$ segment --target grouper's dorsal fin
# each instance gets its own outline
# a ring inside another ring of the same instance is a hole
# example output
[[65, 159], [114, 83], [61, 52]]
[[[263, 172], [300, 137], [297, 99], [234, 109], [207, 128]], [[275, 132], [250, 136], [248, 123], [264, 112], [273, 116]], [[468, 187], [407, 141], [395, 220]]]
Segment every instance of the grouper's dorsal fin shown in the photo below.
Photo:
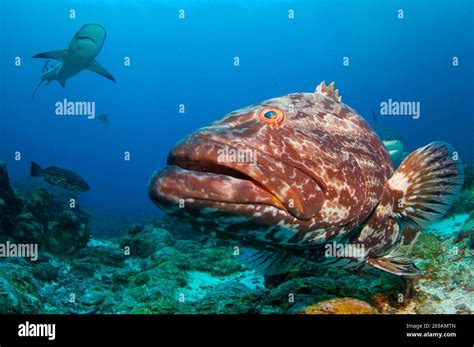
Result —
[[315, 92], [318, 93], [328, 96], [334, 99], [339, 102], [343, 101], [341, 96], [339, 96], [339, 91], [338, 89], [334, 89], [335, 82], [331, 82], [328, 86], [325, 81], [322, 81], [316, 88]]
[[68, 52], [67, 48], [66, 50], [60, 50], [45, 52], [34, 55], [32, 58], [39, 58], [52, 59], [57, 60], [62, 62], [67, 54]]

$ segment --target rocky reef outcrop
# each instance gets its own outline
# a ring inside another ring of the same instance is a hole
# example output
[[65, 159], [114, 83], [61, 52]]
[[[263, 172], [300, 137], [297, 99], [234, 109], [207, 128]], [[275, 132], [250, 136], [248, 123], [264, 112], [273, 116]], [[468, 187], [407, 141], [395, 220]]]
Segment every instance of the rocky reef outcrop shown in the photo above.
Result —
[[7, 235], [10, 231], [14, 229], [18, 216], [22, 210], [23, 206], [22, 201], [11, 187], [6, 164], [2, 161], [0, 161], [0, 241], [5, 240]]
[[76, 214], [71, 211], [66, 210], [59, 216], [59, 220], [48, 223], [47, 244], [47, 248], [51, 253], [58, 254], [71, 254], [84, 247], [85, 247], [89, 240], [89, 232], [86, 225], [80, 220]]
[[70, 208], [68, 204], [69, 199], [59, 198], [50, 193], [45, 188], [35, 188], [25, 193], [21, 196], [15, 192], [10, 183], [6, 166], [4, 162], [0, 162], [0, 240], [7, 240], [17, 243], [36, 243], [42, 248], [53, 253], [70, 254], [84, 247], [89, 239], [89, 233], [87, 227], [87, 218], [80, 208]]
[[474, 164], [466, 163], [464, 166], [464, 180], [462, 188], [459, 199], [455, 202], [448, 212], [446, 216], [451, 216], [451, 215], [469, 212], [474, 212]]
[[365, 302], [357, 299], [349, 298], [339, 298], [335, 299], [329, 300], [309, 306], [300, 312], [303, 314], [373, 314], [377, 313], [377, 309]]
[[[285, 276], [269, 279], [251, 270], [243, 268], [233, 252], [233, 244], [218, 244], [206, 238], [193, 240], [185, 239], [164, 228], [160, 221], [131, 227], [118, 239], [100, 240], [92, 239], [72, 257], [44, 251], [36, 263], [9, 260], [20, 274], [32, 273], [24, 283], [23, 275], [17, 282], [9, 270], [7, 279], [0, 273], [0, 281], [7, 281], [10, 291], [0, 298], [6, 304], [0, 306], [4, 312], [79, 313], [211, 314], [288, 313], [321, 314], [360, 313], [358, 314], [433, 312], [457, 313], [459, 307], [465, 312], [472, 307], [474, 279], [464, 256], [454, 257], [450, 252], [453, 246], [454, 234], [446, 238], [438, 235], [421, 237], [413, 252], [418, 264], [424, 271], [424, 275], [410, 283], [405, 279], [384, 273], [366, 277], [348, 273], [338, 268], [324, 268], [302, 261]], [[444, 299], [451, 304], [442, 304]]]

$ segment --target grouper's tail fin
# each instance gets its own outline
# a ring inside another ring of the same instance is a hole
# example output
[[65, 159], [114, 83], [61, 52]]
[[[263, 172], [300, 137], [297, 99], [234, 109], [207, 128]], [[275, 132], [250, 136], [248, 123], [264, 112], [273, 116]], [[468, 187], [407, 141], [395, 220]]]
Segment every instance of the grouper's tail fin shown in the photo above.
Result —
[[38, 164], [33, 161], [31, 161], [30, 176], [35, 177], [43, 176], [42, 175], [42, 169]]
[[388, 182], [389, 188], [396, 194], [397, 200], [394, 207], [394, 213], [399, 217], [422, 227], [441, 218], [455, 201], [458, 198], [463, 180], [463, 167], [458, 155], [449, 144], [442, 142], [434, 142], [412, 152], [400, 165]]

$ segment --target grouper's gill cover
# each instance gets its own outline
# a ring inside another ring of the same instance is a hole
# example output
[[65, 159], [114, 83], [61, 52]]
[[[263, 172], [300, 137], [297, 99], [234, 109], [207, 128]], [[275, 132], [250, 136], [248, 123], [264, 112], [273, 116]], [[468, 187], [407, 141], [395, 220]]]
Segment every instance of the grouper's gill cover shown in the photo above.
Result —
[[[273, 99], [234, 111], [223, 118], [185, 137], [171, 150], [166, 167], [153, 175], [149, 187], [149, 195], [158, 206], [205, 232], [218, 236], [235, 239], [260, 250], [289, 253], [314, 260], [322, 255], [315, 250], [320, 245], [332, 240], [352, 241], [363, 230], [365, 238], [358, 237], [358, 241], [376, 249], [370, 256], [382, 256], [390, 251], [397, 242], [401, 233], [397, 223], [393, 218], [403, 215], [403, 206], [397, 210], [387, 205], [391, 210], [385, 214], [373, 213], [384, 195], [394, 195], [385, 185], [395, 172], [388, 153], [379, 138], [364, 119], [341, 101], [333, 86], [322, 83], [314, 93], [297, 93]], [[255, 161], [222, 160], [222, 154], [231, 149], [241, 153], [256, 152]], [[455, 194], [459, 181], [453, 179], [448, 192]], [[380, 260], [376, 266], [390, 271]], [[370, 222], [370, 229], [363, 229]]]

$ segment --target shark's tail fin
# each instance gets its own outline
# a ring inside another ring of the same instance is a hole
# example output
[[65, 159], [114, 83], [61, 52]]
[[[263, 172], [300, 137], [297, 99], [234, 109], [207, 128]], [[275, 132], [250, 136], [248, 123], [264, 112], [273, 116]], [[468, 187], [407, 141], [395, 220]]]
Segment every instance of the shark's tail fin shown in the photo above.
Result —
[[41, 85], [44, 81], [45, 80], [41, 80], [38, 84], [34, 90], [33, 95], [32, 93], [32, 97], [33, 99], [37, 91]]

